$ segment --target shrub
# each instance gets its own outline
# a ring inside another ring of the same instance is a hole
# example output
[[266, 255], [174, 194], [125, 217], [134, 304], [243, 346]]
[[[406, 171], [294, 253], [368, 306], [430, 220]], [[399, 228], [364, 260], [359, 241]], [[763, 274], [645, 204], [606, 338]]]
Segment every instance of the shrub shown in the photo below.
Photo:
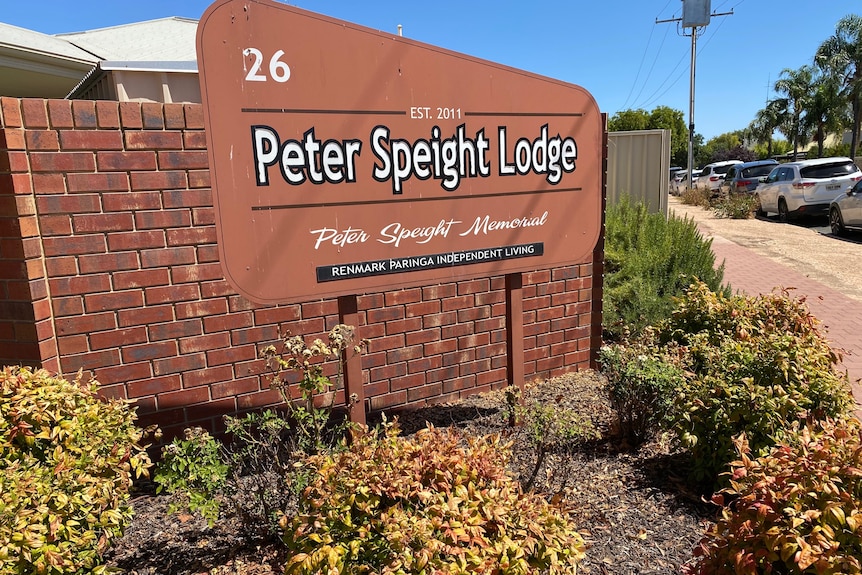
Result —
[[674, 343], [684, 347], [683, 368], [690, 374], [673, 411], [674, 426], [684, 444], [691, 449], [695, 466], [695, 478], [713, 481], [734, 457], [732, 439], [744, 432], [754, 454], [761, 455], [783, 438], [795, 422], [809, 414], [821, 417], [835, 417], [846, 413], [851, 403], [847, 376], [837, 374], [833, 366], [840, 358], [817, 329], [817, 320], [810, 313], [803, 299], [792, 298], [785, 292], [749, 297], [716, 295], [703, 282], [692, 286], [680, 300], [671, 317], [659, 327], [659, 344]]
[[679, 364], [679, 351], [673, 346], [656, 346], [648, 329], [643, 340], [622, 344], [613, 344], [602, 347], [599, 353], [599, 365], [607, 380], [605, 388], [617, 417], [619, 434], [634, 445], [639, 445], [667, 426], [667, 420], [672, 410], [676, 395], [685, 382], [684, 372]]
[[219, 507], [219, 497], [227, 479], [228, 469], [221, 455], [221, 444], [202, 428], [197, 427], [184, 430], [184, 438], [176, 438], [169, 444], [163, 448], [162, 457], [154, 477], [158, 492], [166, 491], [177, 495], [183, 503], [174, 503], [169, 508], [169, 512], [173, 513], [181, 509], [187, 509], [193, 512], [199, 512], [212, 527], [218, 517]]
[[750, 219], [758, 206], [758, 202], [757, 197], [753, 194], [736, 194], [732, 193], [727, 197], [723, 197], [718, 199], [712, 209], [716, 216], [720, 218], [739, 219]]
[[506, 449], [494, 439], [463, 439], [455, 433], [428, 428], [409, 438], [399, 438], [397, 426], [385, 425], [380, 436], [370, 431], [354, 431], [348, 449], [338, 454], [323, 453], [308, 459], [315, 475], [303, 498], [301, 512], [286, 531], [285, 542], [295, 553], [286, 567], [287, 573], [389, 574], [452, 573], [522, 574], [544, 572], [554, 574], [573, 573], [584, 554], [584, 544], [567, 513], [534, 494], [524, 493], [506, 471]]
[[850, 156], [850, 144], [849, 143], [841, 143], [834, 146], [824, 147], [823, 154], [819, 156], [817, 154], [817, 147], [812, 147], [808, 152], [806, 159], [812, 159], [818, 157], [826, 158], [831, 157], [845, 157]]
[[695, 552], [699, 560], [686, 571], [691, 575], [708, 575], [730, 573], [755, 575], [768, 573], [833, 575], [862, 572], [862, 439], [857, 420], [841, 424], [828, 421], [805, 427], [785, 445], [774, 448], [768, 455], [754, 459], [750, 458], [750, 449], [742, 437], [736, 443], [740, 458], [732, 463], [730, 486], [712, 498], [720, 505], [724, 505], [719, 521], [711, 527]]
[[687, 188], [681, 194], [680, 199], [683, 204], [704, 207], [710, 207], [710, 192], [706, 190]]
[[[355, 341], [354, 326], [338, 324], [329, 331], [328, 343], [316, 338], [309, 347], [301, 336], [292, 336], [289, 332], [283, 336], [279, 347], [272, 345], [265, 347], [261, 353], [270, 371], [271, 387], [279, 391], [288, 409], [289, 416], [292, 421], [298, 446], [303, 452], [311, 454], [334, 445], [347, 430], [350, 424], [344, 418], [341, 422], [334, 421], [332, 407], [336, 392], [340, 387], [343, 374], [343, 355], [347, 352], [359, 354], [367, 344], [366, 340]], [[294, 383], [300, 392], [300, 402], [293, 401], [290, 388]], [[327, 362], [335, 366], [334, 379], [323, 372]], [[314, 403], [322, 398], [324, 409]], [[350, 397], [346, 401], [355, 402], [355, 398]]]
[[[278, 347], [270, 345], [260, 352], [267, 362], [272, 386], [280, 391], [286, 406], [283, 412], [268, 410], [236, 417], [226, 416], [225, 421], [229, 442], [223, 444], [201, 428], [186, 429], [184, 438], [175, 440], [165, 447], [154, 478], [159, 489], [175, 496], [178, 501], [170, 506], [171, 513], [182, 509], [200, 513], [212, 527], [224, 509], [238, 519], [242, 530], [250, 537], [268, 539], [281, 537], [279, 520], [295, 502], [306, 480], [302, 469], [296, 465], [306, 455], [329, 450], [337, 446], [351, 424], [333, 417], [332, 402], [342, 371], [342, 353], [349, 350], [359, 354], [365, 342], [353, 346], [353, 327], [338, 324], [328, 333], [328, 343], [316, 338], [309, 346], [302, 337], [286, 334]], [[334, 363], [335, 381], [325, 374], [327, 363]], [[295, 402], [291, 397], [291, 385], [296, 385], [300, 396]]]
[[139, 443], [144, 433], [134, 426], [135, 414], [126, 401], [99, 399], [95, 380], [83, 385], [80, 373], [73, 383], [51, 375], [46, 371], [6, 367], [0, 374], [0, 571], [1, 575], [40, 573], [102, 573], [107, 571], [101, 556], [114, 539], [121, 536], [132, 515], [128, 500], [133, 475], [146, 475], [149, 460]]
[[608, 208], [606, 220], [606, 255], [604, 290], [604, 326], [606, 340], [618, 341], [628, 333], [636, 335], [648, 325], [652, 325], [669, 315], [673, 307], [673, 297], [681, 295], [694, 278], [699, 278], [713, 289], [718, 291], [723, 275], [723, 265], [716, 269], [714, 255], [711, 250], [711, 240], [706, 240], [698, 231], [694, 221], [673, 216], [667, 218], [661, 213], [649, 213], [644, 203], [633, 204], [628, 197], [623, 197], [618, 203]]
[[558, 492], [564, 488], [567, 477], [566, 468], [569, 463], [574, 463], [573, 453], [583, 446], [586, 441], [600, 438], [600, 433], [595, 428], [591, 420], [571, 408], [562, 408], [557, 405], [548, 405], [530, 399], [524, 400], [518, 388], [513, 385], [506, 389], [507, 411], [507, 418], [511, 424], [507, 436], [515, 440], [520, 435], [526, 439], [525, 444], [529, 445], [535, 461], [529, 474], [518, 477], [524, 491], [533, 491], [540, 470], [554, 458], [553, 464], [547, 470], [546, 476], [549, 483], [555, 481], [560, 483], [557, 487]]
[[237, 516], [244, 531], [253, 538], [280, 540], [282, 532], [278, 522], [284, 514], [294, 512], [298, 498], [307, 480], [305, 469], [297, 465], [303, 456], [293, 429], [291, 420], [285, 413], [270, 410], [259, 413], [250, 413], [240, 417], [226, 417], [226, 428], [231, 440], [226, 446], [225, 460], [229, 463], [228, 489], [226, 495], [232, 512]]
[[199, 513], [212, 528], [223, 513], [236, 518], [243, 532], [255, 540], [280, 539], [279, 519], [294, 505], [305, 479], [296, 464], [302, 459], [302, 451], [297, 449], [291, 421], [285, 414], [270, 410], [259, 413], [251, 413], [238, 417], [225, 416], [226, 429], [231, 441], [223, 443], [201, 428], [186, 428], [183, 438], [176, 438], [164, 448], [154, 478], [159, 493], [163, 491], [173, 495], [176, 500], [169, 505], [169, 512], [187, 511]]

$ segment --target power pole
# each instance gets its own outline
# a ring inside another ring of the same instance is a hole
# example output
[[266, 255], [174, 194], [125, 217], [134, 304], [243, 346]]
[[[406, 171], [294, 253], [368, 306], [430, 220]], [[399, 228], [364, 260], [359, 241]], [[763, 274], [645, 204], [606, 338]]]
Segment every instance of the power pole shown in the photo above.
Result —
[[[699, 27], [701, 31], [709, 24], [712, 17], [733, 15], [733, 11], [722, 13], [710, 12], [709, 1], [681, 0], [684, 4], [684, 17], [661, 20], [656, 19], [656, 23], [683, 22], [683, 28], [691, 28], [691, 52], [690, 77], [688, 158], [687, 169], [687, 186], [692, 187], [693, 153], [693, 142], [695, 126], [694, 119], [695, 97], [696, 41]], [[692, 4], [690, 8], [686, 3]], [[701, 14], [695, 14], [698, 10]]]

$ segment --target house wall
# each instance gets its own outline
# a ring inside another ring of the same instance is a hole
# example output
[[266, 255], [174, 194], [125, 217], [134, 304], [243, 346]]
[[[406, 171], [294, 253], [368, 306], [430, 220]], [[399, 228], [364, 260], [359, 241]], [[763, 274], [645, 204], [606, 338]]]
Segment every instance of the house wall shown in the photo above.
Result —
[[115, 86], [114, 90], [119, 101], [130, 101], [176, 103], [200, 103], [201, 99], [199, 79], [196, 73], [190, 73], [133, 71], [111, 70], [109, 78]]
[[[170, 434], [192, 423], [219, 431], [222, 415], [278, 403], [279, 395], [270, 389], [258, 349], [277, 340], [280, 329], [319, 338], [338, 321], [337, 300], [327, 299], [280, 306], [255, 305], [234, 292], [222, 275], [217, 246], [201, 105], [0, 98], [0, 362], [37, 364], [69, 376], [82, 369], [96, 375], [104, 395], [135, 400], [143, 424], [158, 423]], [[445, 400], [506, 385], [505, 277], [500, 276], [359, 296], [359, 335], [371, 342], [361, 361], [368, 410], [382, 410]], [[527, 380], [588, 368], [600, 341], [601, 282], [593, 280], [593, 259], [569, 266], [523, 274], [524, 368]]]

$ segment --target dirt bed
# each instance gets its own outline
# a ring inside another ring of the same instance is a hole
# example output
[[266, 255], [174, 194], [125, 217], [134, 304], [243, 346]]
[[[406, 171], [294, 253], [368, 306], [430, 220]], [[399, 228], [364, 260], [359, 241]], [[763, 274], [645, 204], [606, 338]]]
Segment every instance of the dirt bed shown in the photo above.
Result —
[[[528, 389], [528, 401], [537, 401], [563, 409], [568, 407], [589, 418], [602, 436], [562, 456], [551, 453], [536, 475], [536, 490], [559, 495], [575, 517], [579, 529], [588, 543], [587, 558], [578, 572], [592, 574], [665, 574], [678, 572], [681, 565], [691, 559], [693, 550], [715, 512], [686, 481], [686, 460], [666, 442], [658, 441], [633, 449], [620, 443], [614, 436], [612, 412], [601, 391], [601, 375], [588, 371], [567, 375]], [[212, 573], [279, 574], [286, 556], [278, 545], [244, 544], [234, 521], [220, 522], [210, 530], [202, 519], [186, 515], [167, 515], [167, 498], [141, 494], [134, 500], [135, 518], [131, 527], [110, 553], [111, 564], [135, 575]], [[498, 433], [513, 441], [511, 471], [520, 478], [528, 477], [535, 467], [536, 452], [527, 441], [525, 432], [508, 428], [503, 394], [484, 395], [399, 415], [404, 434], [413, 432], [429, 422], [438, 427], [456, 427], [471, 435]]]

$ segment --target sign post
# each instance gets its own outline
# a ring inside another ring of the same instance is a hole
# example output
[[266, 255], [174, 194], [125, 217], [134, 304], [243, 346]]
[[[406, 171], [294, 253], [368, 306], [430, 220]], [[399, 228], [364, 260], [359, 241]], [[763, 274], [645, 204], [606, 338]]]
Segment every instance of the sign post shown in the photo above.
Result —
[[505, 275], [506, 307], [507, 347], [507, 378], [510, 385], [518, 387], [520, 391], [524, 392], [524, 345], [522, 277], [519, 272]]
[[[360, 356], [350, 348], [344, 350], [344, 356], [341, 358], [345, 365], [343, 374], [345, 401], [348, 411], [348, 417], [351, 422], [362, 425], [366, 424], [365, 399]], [[339, 322], [346, 325], [358, 326], [359, 320], [357, 298], [354, 294], [338, 297]]]

